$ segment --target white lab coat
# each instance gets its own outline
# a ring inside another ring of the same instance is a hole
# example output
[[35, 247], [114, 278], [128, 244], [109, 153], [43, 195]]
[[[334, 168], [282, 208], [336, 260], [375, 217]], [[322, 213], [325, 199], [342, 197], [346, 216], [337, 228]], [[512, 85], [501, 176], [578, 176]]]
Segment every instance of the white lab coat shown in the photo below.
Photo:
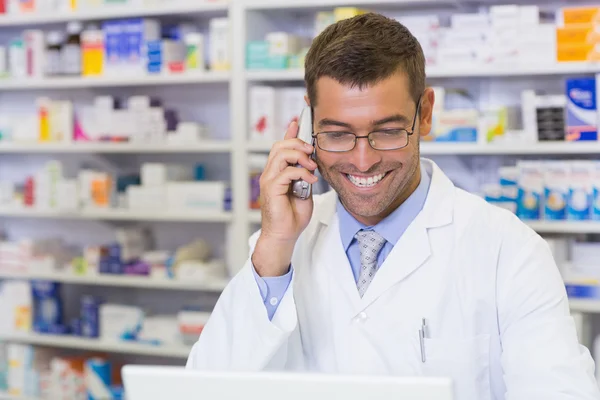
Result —
[[[223, 292], [207, 325], [188, 360], [187, 368], [227, 370], [304, 370], [349, 374], [375, 374], [406, 376], [450, 376], [454, 381], [458, 400], [533, 400], [600, 399], [600, 393], [594, 377], [594, 365], [588, 350], [578, 343], [574, 321], [570, 316], [565, 287], [546, 242], [512, 214], [456, 187], [431, 160], [422, 159], [432, 179], [425, 206], [399, 240], [377, 273], [363, 298], [359, 297], [351, 269], [340, 240], [335, 191], [314, 197], [315, 207], [311, 221], [298, 240], [292, 259], [294, 270], [293, 279], [273, 318], [269, 321], [249, 259]], [[427, 322], [427, 337], [424, 344], [426, 361], [422, 363], [418, 332], [424, 317]], [[258, 237], [258, 232], [249, 240], [252, 249]]]

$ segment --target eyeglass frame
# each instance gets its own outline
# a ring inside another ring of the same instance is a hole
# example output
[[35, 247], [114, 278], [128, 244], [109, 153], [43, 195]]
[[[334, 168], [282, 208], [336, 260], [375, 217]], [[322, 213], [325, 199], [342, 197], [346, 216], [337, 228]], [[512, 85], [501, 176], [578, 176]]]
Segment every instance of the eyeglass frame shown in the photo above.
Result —
[[[372, 145], [370, 140], [368, 140], [369, 145], [373, 150], [380, 151], [388, 151], [399, 150], [407, 147], [410, 142], [410, 138], [414, 133], [418, 116], [420, 111], [422, 95], [421, 97], [420, 95], [417, 105], [411, 129], [410, 131], [406, 129], [397, 129], [399, 130], [403, 130], [407, 132], [407, 140], [406, 145], [397, 148], [387, 149], [375, 149]], [[317, 147], [323, 151], [335, 153], [340, 153], [352, 151], [356, 146], [358, 139], [364, 138], [369, 139], [370, 135], [378, 131], [369, 132], [367, 135], [359, 136], [353, 133], [352, 134], [354, 137], [354, 143], [352, 147], [348, 150], [335, 151], [323, 149], [319, 144], [318, 135], [332, 132], [322, 132], [314, 133], [314, 130], [311, 136], [314, 140]], [[314, 125], [314, 109], [311, 105], [311, 114], [313, 117], [313, 127]], [[344, 133], [350, 133], [349, 131]]]

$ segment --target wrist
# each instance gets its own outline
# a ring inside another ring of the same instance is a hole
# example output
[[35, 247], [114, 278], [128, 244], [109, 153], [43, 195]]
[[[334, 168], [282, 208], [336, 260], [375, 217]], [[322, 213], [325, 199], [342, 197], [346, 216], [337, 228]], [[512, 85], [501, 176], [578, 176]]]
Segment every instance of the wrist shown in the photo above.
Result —
[[279, 241], [260, 236], [258, 240], [251, 258], [252, 263], [259, 276], [264, 277], [273, 277], [282, 276], [289, 272], [290, 265], [295, 243]]

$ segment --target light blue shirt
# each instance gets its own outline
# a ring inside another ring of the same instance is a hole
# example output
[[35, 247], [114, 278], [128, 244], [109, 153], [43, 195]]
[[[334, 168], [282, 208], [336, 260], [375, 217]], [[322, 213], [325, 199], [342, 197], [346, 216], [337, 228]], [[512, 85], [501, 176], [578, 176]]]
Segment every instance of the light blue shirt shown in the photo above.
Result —
[[[415, 191], [395, 210], [391, 214], [374, 226], [366, 226], [355, 219], [344, 207], [338, 199], [337, 210], [339, 221], [339, 229], [342, 243], [350, 264], [356, 283], [360, 272], [360, 250], [357, 241], [354, 237], [356, 233], [362, 229], [375, 231], [384, 238], [386, 242], [378, 255], [378, 269], [383, 263], [392, 250], [394, 246], [411, 223], [423, 208], [429, 189], [431, 179], [426, 170], [421, 167], [421, 180]], [[261, 294], [270, 319], [273, 317], [281, 299], [287, 290], [291, 281], [294, 270], [291, 266], [289, 272], [283, 276], [261, 278], [254, 269], [254, 274]]]

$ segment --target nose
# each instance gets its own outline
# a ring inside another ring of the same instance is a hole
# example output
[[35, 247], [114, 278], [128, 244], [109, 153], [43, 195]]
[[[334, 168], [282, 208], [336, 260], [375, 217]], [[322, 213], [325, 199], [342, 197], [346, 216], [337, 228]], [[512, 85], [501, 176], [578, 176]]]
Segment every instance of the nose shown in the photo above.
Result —
[[350, 155], [351, 158], [350, 162], [363, 173], [368, 171], [371, 167], [381, 161], [381, 156], [378, 151], [373, 149], [370, 145], [367, 138], [358, 138], [355, 147], [352, 151]]

